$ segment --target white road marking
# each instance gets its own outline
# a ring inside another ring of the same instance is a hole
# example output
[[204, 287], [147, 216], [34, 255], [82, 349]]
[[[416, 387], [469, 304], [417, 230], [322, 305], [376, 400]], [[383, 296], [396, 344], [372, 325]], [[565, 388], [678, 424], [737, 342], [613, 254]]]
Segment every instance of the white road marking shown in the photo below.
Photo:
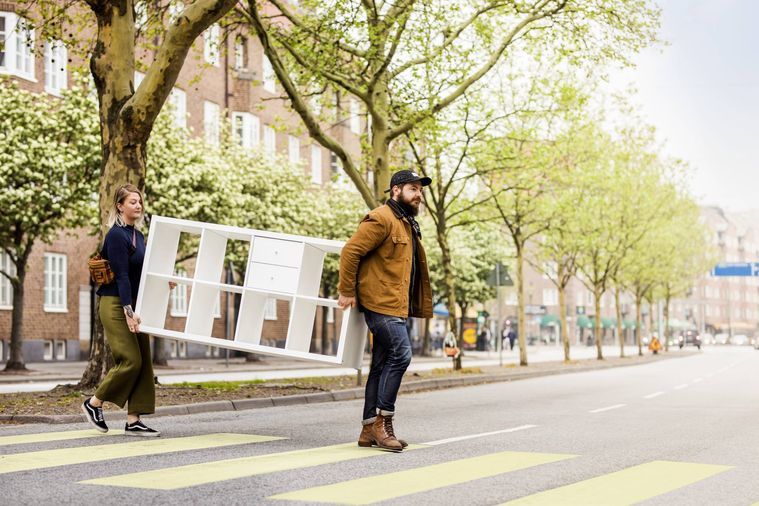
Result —
[[664, 392], [662, 391], [658, 391], [660, 392], [657, 392], [644, 396], [645, 399], [651, 399], [659, 396], [664, 394]]
[[445, 444], [465, 440], [489, 436], [494, 435], [519, 431], [537, 427], [537, 425], [523, 425], [517, 427], [495, 431], [483, 433], [467, 435], [439, 440], [423, 443], [420, 444], [425, 445], [429, 445], [431, 446]]
[[626, 404], [615, 404], [617, 405], [610, 406], [589, 411], [589, 413], [598, 413], [607, 411], [620, 408], [626, 406]]
[[686, 384], [680, 384], [682, 385], [675, 386], [674, 389], [676, 390], [680, 390], [688, 387], [688, 385]]

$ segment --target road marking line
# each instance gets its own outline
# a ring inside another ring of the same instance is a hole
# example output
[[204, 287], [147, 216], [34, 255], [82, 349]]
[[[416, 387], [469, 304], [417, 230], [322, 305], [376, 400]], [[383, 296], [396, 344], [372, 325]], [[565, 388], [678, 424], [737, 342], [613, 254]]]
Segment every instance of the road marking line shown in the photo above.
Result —
[[674, 387], [674, 390], [680, 390], [688, 387], [688, 385], [686, 384], [682, 384]]
[[702, 480], [730, 469], [729, 466], [663, 461], [654, 461], [601, 476], [541, 492], [505, 503], [503, 505], [547, 505], [560, 504], [564, 506], [583, 505], [627, 505], [640, 502]]
[[626, 404], [617, 404], [615, 405], [614, 405], [589, 411], [589, 413], [599, 413], [616, 409], [621, 408], [626, 406]]
[[699, 383], [703, 381], [703, 378], [695, 378], [693, 381], [694, 384]]
[[468, 482], [576, 457], [575, 455], [559, 454], [548, 454], [507, 451], [396, 472], [294, 491], [268, 497], [267, 499], [289, 500], [346, 504], [369, 504]]
[[666, 392], [660, 391], [644, 396], [645, 399], [651, 399], [662, 395]]
[[433, 446], [477, 438], [500, 434], [506, 433], [510, 433], [528, 429], [538, 427], [537, 425], [523, 425], [517, 427], [495, 431], [483, 433], [455, 437], [433, 441], [421, 444], [428, 446]]
[[0, 436], [0, 446], [23, 444], [61, 441], [106, 436], [123, 436], [123, 430], [111, 430], [105, 434], [101, 433], [94, 429], [88, 429], [84, 430], [51, 432], [6, 436]]
[[[382, 456], [388, 456], [388, 452], [373, 448], [359, 448], [355, 442], [323, 447], [223, 460], [145, 471], [83, 481], [78, 483], [160, 490], [171, 490], [205, 484], [278, 472], [305, 468], [358, 459]], [[422, 445], [409, 445], [403, 452], [424, 448]]]
[[171, 438], [158, 438], [128, 443], [109, 444], [20, 453], [0, 456], [0, 474], [20, 471], [41, 469], [60, 466], [95, 462], [130, 457], [152, 455], [175, 452], [263, 442], [284, 439], [279, 437], [241, 434], [218, 433], [198, 436]]

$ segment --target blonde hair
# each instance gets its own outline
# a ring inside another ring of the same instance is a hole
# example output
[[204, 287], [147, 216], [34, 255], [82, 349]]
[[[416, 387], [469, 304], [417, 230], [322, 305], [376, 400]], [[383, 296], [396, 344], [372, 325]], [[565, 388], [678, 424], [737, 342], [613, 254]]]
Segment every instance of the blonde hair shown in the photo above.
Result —
[[135, 228], [141, 228], [144, 222], [145, 208], [144, 198], [142, 192], [135, 186], [131, 184], [125, 184], [116, 188], [114, 195], [113, 204], [109, 211], [108, 222], [109, 229], [115, 225], [122, 227], [127, 226], [123, 219], [121, 213], [118, 209], [118, 205], [123, 203], [130, 193], [138, 193], [142, 207], [142, 212], [140, 217], [134, 224]]

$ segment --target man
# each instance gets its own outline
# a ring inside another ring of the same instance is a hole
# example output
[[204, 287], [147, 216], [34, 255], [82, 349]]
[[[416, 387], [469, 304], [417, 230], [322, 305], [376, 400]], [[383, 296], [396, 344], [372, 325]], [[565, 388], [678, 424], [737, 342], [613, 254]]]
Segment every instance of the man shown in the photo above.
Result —
[[421, 243], [421, 231], [415, 219], [421, 203], [423, 187], [431, 183], [430, 178], [421, 176], [409, 170], [401, 170], [392, 175], [389, 190], [390, 197], [386, 204], [371, 211], [364, 217], [357, 231], [342, 250], [340, 261], [339, 298], [338, 303], [341, 308], [358, 306], [364, 313], [366, 323], [373, 335], [371, 365], [366, 385], [362, 427], [358, 445], [363, 447], [378, 446], [384, 449], [401, 451], [407, 444], [395, 437], [392, 421], [395, 413], [395, 403], [402, 379], [411, 359], [411, 345], [409, 335], [410, 317], [432, 318], [431, 290], [425, 253]]

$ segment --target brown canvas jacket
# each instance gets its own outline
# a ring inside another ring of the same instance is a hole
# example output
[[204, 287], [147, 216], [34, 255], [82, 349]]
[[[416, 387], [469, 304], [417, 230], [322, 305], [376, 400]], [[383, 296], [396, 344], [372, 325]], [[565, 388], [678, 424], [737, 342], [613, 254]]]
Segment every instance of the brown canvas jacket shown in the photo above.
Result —
[[419, 269], [413, 291], [412, 309], [410, 316], [408, 299], [413, 250], [411, 225], [399, 216], [386, 204], [369, 212], [361, 222], [357, 231], [346, 244], [342, 250], [340, 260], [338, 292], [345, 297], [356, 297], [362, 306], [377, 313], [405, 318], [409, 317], [432, 318], [432, 300], [427, 261], [421, 241], [418, 241]]

